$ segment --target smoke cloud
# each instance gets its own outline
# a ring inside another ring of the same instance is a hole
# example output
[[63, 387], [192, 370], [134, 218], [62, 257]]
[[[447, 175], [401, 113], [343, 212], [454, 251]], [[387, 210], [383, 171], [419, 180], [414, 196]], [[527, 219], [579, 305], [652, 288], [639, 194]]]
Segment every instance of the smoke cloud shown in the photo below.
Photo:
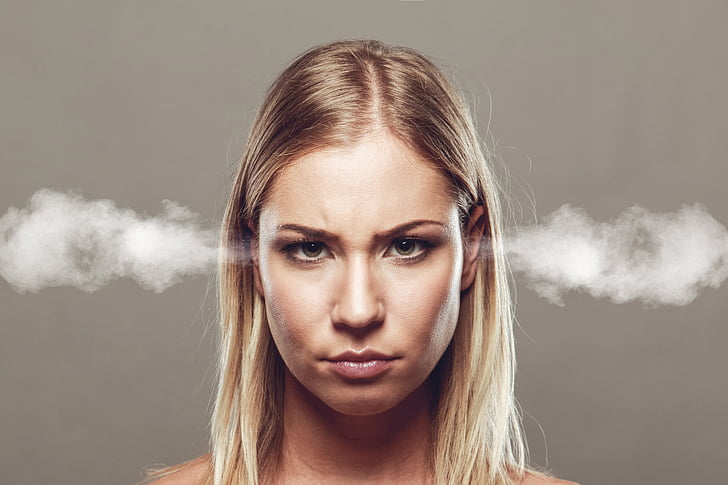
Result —
[[553, 303], [563, 305], [563, 294], [572, 291], [585, 292], [596, 297], [605, 297], [617, 303], [640, 301], [650, 306], [661, 304], [685, 305], [693, 301], [704, 287], [718, 288], [728, 276], [728, 230], [711, 216], [701, 205], [685, 205], [675, 213], [651, 213], [639, 206], [631, 207], [611, 222], [595, 222], [584, 210], [565, 205], [544, 219], [541, 224], [519, 227], [513, 230], [506, 243], [507, 250], [512, 269], [524, 278], [528, 286]]
[[153, 217], [143, 217], [132, 210], [119, 208], [110, 199], [88, 201], [78, 194], [41, 189], [32, 196], [28, 207], [21, 209], [11, 207], [0, 219], [0, 275], [19, 292], [36, 292], [46, 287], [59, 286], [70, 286], [91, 292], [103, 286], [113, 279], [125, 277], [134, 279], [141, 287], [160, 293], [186, 276], [210, 273], [217, 256], [217, 234], [213, 231], [201, 229], [194, 213], [172, 201], [164, 200], [162, 213]]
[[[683, 207], [675, 213], [652, 213], [636, 205], [609, 222], [594, 221], [584, 210], [565, 205], [536, 224], [513, 228], [506, 237], [505, 248], [513, 272], [541, 296], [556, 304], [563, 305], [566, 292], [582, 292], [618, 303], [640, 301], [648, 305], [685, 305], [694, 300], [704, 287], [718, 288], [728, 276], [728, 230], [697, 204]], [[130, 209], [118, 208], [112, 200], [87, 200], [78, 194], [41, 189], [32, 196], [28, 206], [22, 209], [11, 207], [0, 219], [0, 275], [19, 292], [35, 292], [48, 287], [69, 285], [91, 293], [117, 278], [130, 278], [146, 289], [160, 293], [189, 275], [210, 275], [218, 258], [217, 231], [201, 228], [197, 215], [173, 201], [163, 200], [161, 213], [152, 217], [142, 216]]]

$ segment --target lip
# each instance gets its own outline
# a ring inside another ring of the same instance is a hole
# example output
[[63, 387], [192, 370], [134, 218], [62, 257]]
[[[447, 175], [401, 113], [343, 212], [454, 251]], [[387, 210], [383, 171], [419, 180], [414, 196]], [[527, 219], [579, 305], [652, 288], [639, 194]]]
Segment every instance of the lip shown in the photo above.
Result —
[[392, 360], [396, 358], [395, 356], [386, 354], [368, 348], [360, 351], [349, 350], [337, 355], [336, 356], [324, 359], [325, 360], [336, 362], [337, 361], [362, 362], [376, 360]]
[[361, 351], [356, 351], [350, 350], [324, 360], [328, 362], [332, 371], [345, 378], [350, 379], [372, 379], [381, 375], [388, 371], [391, 367], [393, 362], [397, 357], [368, 349]]

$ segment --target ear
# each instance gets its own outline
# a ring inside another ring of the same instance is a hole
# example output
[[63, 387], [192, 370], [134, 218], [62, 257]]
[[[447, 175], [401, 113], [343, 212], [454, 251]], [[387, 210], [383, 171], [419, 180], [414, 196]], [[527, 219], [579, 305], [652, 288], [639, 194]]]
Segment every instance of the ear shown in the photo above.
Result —
[[262, 297], [264, 296], [262, 283], [258, 264], [259, 248], [259, 241], [257, 232], [252, 225], [248, 224], [248, 230], [250, 235], [248, 241], [248, 250], [250, 254], [250, 261], [253, 269], [255, 290]]
[[483, 237], [487, 221], [487, 216], [485, 212], [484, 207], [479, 205], [472, 208], [470, 212], [463, 236], [465, 249], [464, 253], [462, 274], [461, 279], [461, 291], [467, 290], [473, 283], [477, 270], [477, 264], [480, 256]]

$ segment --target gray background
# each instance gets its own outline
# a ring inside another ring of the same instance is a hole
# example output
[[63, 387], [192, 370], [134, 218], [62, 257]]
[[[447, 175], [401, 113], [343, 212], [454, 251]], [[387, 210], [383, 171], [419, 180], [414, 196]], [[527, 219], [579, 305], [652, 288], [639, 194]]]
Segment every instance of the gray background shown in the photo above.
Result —
[[[476, 2], [414, 1], [296, 2], [86, 1], [54, 2], [1, 0], [0, 7], [0, 213], [12, 206], [22, 207], [38, 188], [79, 189], [89, 198], [109, 198], [143, 213], [157, 214], [165, 197], [196, 210], [211, 228], [218, 224], [232, 170], [264, 88], [292, 57], [311, 45], [338, 38], [371, 37], [420, 49], [453, 68], [464, 87], [477, 98], [481, 128], [489, 116], [488, 91], [493, 99], [492, 128], [514, 181], [513, 196], [528, 209], [527, 192], [535, 193], [537, 215], [544, 216], [567, 202], [608, 220], [636, 202], [654, 211], [674, 211], [683, 203], [700, 202], [723, 224], [728, 223], [727, 180], [728, 1], [548, 1]], [[176, 463], [205, 452], [213, 362], [213, 331], [204, 331], [215, 321], [215, 298], [206, 278], [192, 278], [158, 295], [119, 280], [90, 295], [67, 287], [20, 295], [0, 280], [0, 484], [127, 484], [139, 479], [143, 465]], [[636, 303], [620, 305], [582, 295], [568, 295], [565, 307], [552, 306], [518, 284], [518, 392], [534, 462], [552, 468], [557, 475], [587, 484], [675, 484], [722, 483], [728, 447], [727, 395], [723, 373], [727, 367], [726, 288], [705, 290], [690, 306], [647, 309]]]

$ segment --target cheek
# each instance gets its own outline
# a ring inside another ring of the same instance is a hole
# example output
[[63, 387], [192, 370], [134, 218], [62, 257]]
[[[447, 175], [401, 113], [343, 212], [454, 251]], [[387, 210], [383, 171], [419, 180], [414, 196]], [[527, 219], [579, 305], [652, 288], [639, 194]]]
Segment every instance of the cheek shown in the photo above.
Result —
[[288, 360], [288, 354], [304, 348], [317, 330], [321, 328], [322, 321], [326, 314], [326, 303], [320, 296], [327, 294], [322, 279], [307, 278], [305, 273], [297, 274], [285, 268], [282, 263], [270, 262], [272, 263], [261, 267], [261, 276], [268, 320], [271, 333], [284, 360]]
[[451, 340], [457, 322], [460, 302], [459, 281], [459, 271], [452, 269], [457, 267], [450, 262], [428, 270], [393, 287], [391, 293], [394, 298], [390, 299], [389, 314], [403, 323], [397, 329], [401, 339], [408, 342], [411, 347], [425, 354], [430, 354], [428, 360], [438, 360]]

